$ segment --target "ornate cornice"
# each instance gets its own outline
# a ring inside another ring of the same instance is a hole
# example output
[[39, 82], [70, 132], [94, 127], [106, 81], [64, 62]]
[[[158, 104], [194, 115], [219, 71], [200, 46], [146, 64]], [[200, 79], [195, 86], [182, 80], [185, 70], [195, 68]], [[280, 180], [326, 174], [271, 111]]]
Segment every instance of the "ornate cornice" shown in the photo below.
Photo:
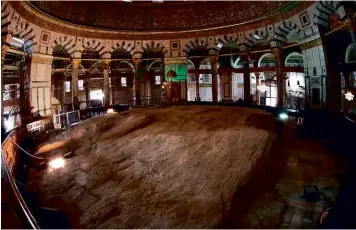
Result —
[[51, 66], [53, 59], [51, 58], [46, 58], [38, 56], [33, 56], [32, 59], [32, 63], [43, 64], [50, 64]]
[[211, 36], [219, 35], [237, 32], [247, 31], [252, 29], [264, 27], [284, 20], [304, 10], [315, 2], [304, 1], [299, 2], [295, 8], [286, 12], [280, 13], [273, 16], [263, 16], [255, 19], [232, 25], [216, 27], [212, 28], [195, 30], [175, 31], [153, 31], [149, 32], [135, 31], [128, 31], [120, 30], [122, 31], [109, 30], [87, 27], [73, 24], [57, 19], [45, 14], [34, 8], [30, 4], [25, 1], [11, 1], [10, 3], [17, 13], [18, 13], [26, 20], [44, 29], [62, 33], [69, 35], [94, 38], [111, 39], [142, 40], [161, 40], [166, 39], [189, 38]]
[[319, 37], [318, 39], [316, 39], [306, 43], [300, 45], [302, 51], [303, 50], [304, 50], [312, 48], [317, 46], [322, 45], [322, 41]]

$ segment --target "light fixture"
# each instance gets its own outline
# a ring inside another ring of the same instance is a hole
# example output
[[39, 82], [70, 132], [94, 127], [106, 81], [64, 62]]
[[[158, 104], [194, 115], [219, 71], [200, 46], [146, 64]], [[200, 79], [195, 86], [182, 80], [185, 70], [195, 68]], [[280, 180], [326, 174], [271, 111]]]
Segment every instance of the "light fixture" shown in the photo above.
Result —
[[347, 92], [345, 95], [345, 97], [348, 101], [352, 101], [354, 97], [354, 96], [351, 92]]
[[60, 157], [56, 158], [50, 161], [49, 163], [50, 169], [54, 170], [53, 169], [63, 168], [65, 164], [65, 161], [63, 157]]
[[24, 40], [22, 39], [18, 39], [20, 38], [13, 37], [13, 40], [18, 43], [24, 44]]
[[218, 48], [222, 48], [223, 46], [223, 45], [220, 41], [217, 45]]
[[163, 90], [165, 87], [164, 85], [161, 86]]
[[279, 117], [281, 120], [285, 120], [288, 119], [288, 115], [285, 113], [281, 113], [280, 112]]
[[256, 34], [254, 34], [253, 37], [254, 38], [257, 40], [260, 40], [262, 38]]
[[111, 108], [110, 107], [107, 111], [108, 114], [110, 114], [114, 113], [114, 110]]

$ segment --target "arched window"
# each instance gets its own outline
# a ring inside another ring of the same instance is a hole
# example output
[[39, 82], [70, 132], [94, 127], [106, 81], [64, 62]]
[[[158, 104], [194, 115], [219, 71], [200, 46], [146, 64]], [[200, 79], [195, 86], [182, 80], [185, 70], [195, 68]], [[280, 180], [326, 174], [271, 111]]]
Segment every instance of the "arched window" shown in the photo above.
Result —
[[286, 57], [285, 62], [285, 66], [288, 67], [303, 67], [303, 59], [301, 54], [297, 52], [293, 52], [291, 53]]
[[260, 58], [258, 62], [258, 67], [275, 67], [276, 65], [274, 57], [275, 56], [271, 53], [265, 53], [267, 54], [263, 54]]
[[356, 63], [356, 49], [355, 44], [350, 44], [346, 50], [345, 57], [345, 62], [348, 63]]

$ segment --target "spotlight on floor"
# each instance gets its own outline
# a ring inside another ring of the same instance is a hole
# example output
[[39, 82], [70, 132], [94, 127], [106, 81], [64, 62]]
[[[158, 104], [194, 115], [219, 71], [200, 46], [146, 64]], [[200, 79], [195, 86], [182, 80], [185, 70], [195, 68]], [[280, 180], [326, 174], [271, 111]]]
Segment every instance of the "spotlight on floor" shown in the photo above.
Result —
[[110, 107], [107, 111], [108, 114], [110, 114], [114, 113], [114, 110], [111, 108]]
[[53, 169], [63, 168], [65, 164], [65, 159], [63, 157], [60, 157], [56, 158], [50, 161], [49, 164], [50, 169], [54, 170]]
[[278, 117], [282, 120], [287, 120], [288, 119], [288, 115], [285, 113], [280, 113]]

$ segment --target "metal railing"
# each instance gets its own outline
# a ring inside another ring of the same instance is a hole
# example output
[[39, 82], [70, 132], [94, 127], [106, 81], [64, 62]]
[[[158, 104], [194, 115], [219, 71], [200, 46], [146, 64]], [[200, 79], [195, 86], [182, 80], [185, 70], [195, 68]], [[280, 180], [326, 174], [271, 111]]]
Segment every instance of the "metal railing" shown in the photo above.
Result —
[[[17, 130], [13, 130], [2, 143], [1, 160], [2, 168], [1, 166], [2, 174], [2, 179], [5, 183], [3, 184], [10, 187], [12, 193], [10, 194], [15, 201], [14, 206], [16, 213], [20, 219], [21, 223], [20, 224], [25, 228], [39, 229], [40, 227], [31, 212], [23, 198], [15, 181], [12, 174], [7, 161], [4, 154], [4, 148], [6, 144], [9, 144], [9, 142], [13, 142], [13, 138], [16, 134]], [[12, 151], [17, 151], [19, 148], [12, 148]], [[10, 143], [13, 144], [15, 143]], [[1, 188], [4, 189], [6, 188]]]
[[67, 128], [74, 124], [78, 123], [80, 120], [80, 111], [78, 110], [74, 111], [72, 111], [55, 115], [53, 116], [53, 120], [54, 128], [58, 128], [63, 129]]

